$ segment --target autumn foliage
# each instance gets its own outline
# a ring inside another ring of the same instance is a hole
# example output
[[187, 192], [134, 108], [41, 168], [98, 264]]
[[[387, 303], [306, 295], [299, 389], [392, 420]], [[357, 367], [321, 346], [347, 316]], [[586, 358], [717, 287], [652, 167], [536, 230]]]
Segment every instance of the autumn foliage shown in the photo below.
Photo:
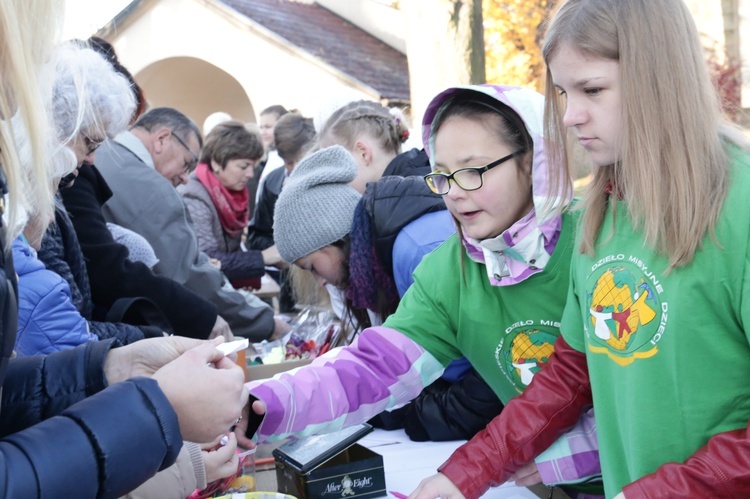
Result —
[[[483, 16], [486, 69], [487, 82], [526, 86], [543, 91], [545, 69], [541, 54], [541, 45], [545, 21], [555, 5], [555, 0], [483, 0]], [[742, 83], [740, 62], [731, 58], [721, 49], [708, 46], [707, 51], [707, 62], [727, 116], [734, 121], [742, 121], [741, 88]]]
[[543, 87], [545, 67], [541, 55], [542, 24], [554, 6], [554, 0], [483, 0], [483, 9], [485, 37], [486, 74], [488, 83], [497, 83], [528, 86], [541, 91]]
[[741, 74], [741, 64], [718, 49], [712, 48], [708, 50], [707, 60], [713, 81], [718, 91], [724, 111], [729, 118], [736, 122], [742, 121], [741, 88], [742, 83]]

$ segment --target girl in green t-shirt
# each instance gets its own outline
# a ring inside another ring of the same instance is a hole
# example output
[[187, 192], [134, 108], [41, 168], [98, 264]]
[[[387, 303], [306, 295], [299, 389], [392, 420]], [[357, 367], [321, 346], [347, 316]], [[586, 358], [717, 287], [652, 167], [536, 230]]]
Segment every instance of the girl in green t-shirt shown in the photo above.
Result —
[[605, 492], [608, 497], [750, 497], [750, 443], [746, 432], [750, 415], [750, 330], [750, 278], [750, 159], [748, 139], [724, 117], [703, 54], [696, 26], [683, 0], [569, 0], [561, 4], [546, 30], [543, 52], [548, 67], [546, 112], [550, 159], [553, 185], [567, 186], [567, 158], [573, 151], [564, 136], [571, 131], [595, 165], [594, 176], [582, 203], [581, 226], [571, 268], [571, 286], [554, 357], [536, 377], [532, 386], [507, 406], [501, 415], [442, 466], [439, 474], [423, 482], [410, 498], [477, 497], [491, 486], [526, 475], [524, 465], [578, 417], [581, 407], [594, 401]]

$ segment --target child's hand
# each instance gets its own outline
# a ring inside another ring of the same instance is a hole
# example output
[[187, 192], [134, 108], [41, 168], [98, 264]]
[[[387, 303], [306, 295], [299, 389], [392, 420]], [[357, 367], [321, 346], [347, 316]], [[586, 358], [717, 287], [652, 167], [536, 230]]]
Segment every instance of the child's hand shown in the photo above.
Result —
[[437, 497], [444, 499], [465, 499], [465, 497], [453, 483], [442, 473], [438, 473], [421, 481], [417, 489], [408, 496], [408, 499], [433, 499]]
[[[266, 412], [266, 408], [264, 403], [250, 396], [249, 402], [243, 410], [242, 418], [235, 428], [240, 446], [247, 449], [252, 449], [256, 447], [255, 442], [251, 438], [259, 426]], [[248, 438], [247, 433], [249, 426], [253, 433]]]
[[513, 481], [517, 485], [526, 487], [543, 482], [541, 476], [534, 461], [532, 461], [524, 466], [511, 476], [508, 481]]
[[237, 447], [237, 441], [234, 432], [227, 433], [227, 444], [216, 446], [216, 441], [203, 447], [202, 454], [206, 471], [207, 483], [228, 477], [236, 473], [239, 465], [239, 456], [236, 451]]

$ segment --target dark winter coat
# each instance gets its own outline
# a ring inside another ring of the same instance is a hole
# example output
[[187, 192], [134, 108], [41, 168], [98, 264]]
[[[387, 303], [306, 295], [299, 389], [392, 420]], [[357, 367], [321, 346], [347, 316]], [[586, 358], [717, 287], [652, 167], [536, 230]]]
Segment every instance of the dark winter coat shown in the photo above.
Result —
[[[99, 497], [103, 498], [118, 497], [138, 486], [156, 472], [173, 464], [182, 445], [177, 417], [155, 380], [136, 378], [108, 387], [104, 374], [104, 360], [114, 341], [93, 342], [49, 355], [11, 359], [16, 334], [17, 312], [17, 287], [11, 254], [3, 250], [0, 254], [0, 369], [1, 400], [0, 415], [0, 497], [16, 498]], [[0, 216], [0, 248], [6, 248], [6, 233]], [[0, 181], [0, 196], [7, 192], [3, 177]]]
[[[99, 339], [117, 338], [124, 345], [145, 337], [154, 337], [163, 334], [163, 327], [155, 325], [134, 325], [121, 322], [92, 321], [94, 308], [85, 261], [71, 221], [62, 204], [62, 200], [59, 197], [55, 212], [55, 220], [48, 228], [43, 238], [41, 247], [36, 256], [41, 260], [45, 267], [58, 275], [67, 282], [73, 304], [83, 318], [87, 319], [89, 330]], [[104, 315], [104, 308], [99, 315]]]
[[428, 213], [447, 210], [442, 197], [431, 192], [422, 177], [412, 176], [404, 178], [397, 176], [384, 176], [379, 181], [367, 184], [366, 190], [362, 200], [365, 208], [372, 222], [373, 240], [376, 255], [383, 267], [389, 269], [393, 268], [393, 246], [398, 235], [405, 226]]
[[248, 228], [248, 234], [247, 241], [248, 247], [257, 250], [264, 250], [274, 245], [273, 226], [273, 221], [275, 205], [282, 188], [287, 172], [286, 168], [280, 167], [268, 174], [263, 183], [263, 189], [259, 195], [258, 202], [255, 207], [254, 215]]
[[167, 277], [154, 274], [145, 264], [128, 260], [129, 250], [114, 240], [101, 211], [101, 206], [111, 195], [111, 191], [97, 170], [92, 165], [83, 165], [73, 186], [61, 191], [64, 204], [69, 214], [84, 256], [90, 284], [93, 303], [108, 310], [118, 299], [126, 297], [145, 297], [154, 302], [161, 310], [177, 334], [207, 339], [217, 319], [217, 307]]
[[418, 176], [422, 177], [431, 172], [429, 158], [423, 149], [414, 148], [396, 156], [389, 164], [384, 171], [383, 176], [400, 176], [405, 177], [414, 176]]

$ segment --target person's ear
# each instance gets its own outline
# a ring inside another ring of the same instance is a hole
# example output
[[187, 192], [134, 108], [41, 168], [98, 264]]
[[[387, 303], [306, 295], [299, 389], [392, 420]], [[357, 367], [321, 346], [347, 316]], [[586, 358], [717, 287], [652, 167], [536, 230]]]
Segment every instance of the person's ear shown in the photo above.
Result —
[[357, 140], [354, 145], [353, 154], [361, 158], [365, 166], [369, 166], [372, 161], [372, 150], [370, 146], [365, 141]]
[[222, 166], [217, 162], [213, 159], [211, 159], [211, 169], [214, 174], [218, 174], [222, 170]]
[[166, 146], [166, 142], [170, 137], [172, 132], [168, 128], [162, 127], [151, 133], [153, 150], [156, 154], [160, 154]]

